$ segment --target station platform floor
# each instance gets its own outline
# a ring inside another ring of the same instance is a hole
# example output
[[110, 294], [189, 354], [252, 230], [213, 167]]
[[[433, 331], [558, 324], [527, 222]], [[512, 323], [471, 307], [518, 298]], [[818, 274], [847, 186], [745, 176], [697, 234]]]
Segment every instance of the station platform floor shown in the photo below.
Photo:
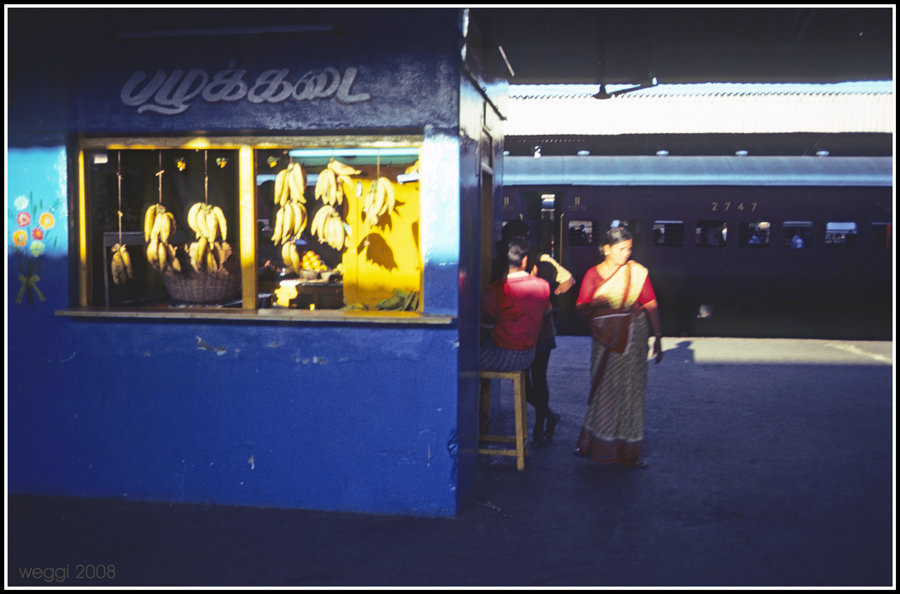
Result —
[[[458, 517], [437, 519], [326, 512], [14, 495], [7, 497], [7, 586], [213, 587], [400, 588], [640, 588], [701, 587], [895, 588], [895, 401], [892, 342], [664, 337], [664, 361], [650, 364], [644, 448], [649, 467], [641, 470], [600, 466], [572, 454], [586, 409], [590, 337], [563, 336], [550, 358], [551, 407], [563, 416], [550, 446], [532, 451], [524, 472], [516, 472], [514, 458], [483, 459]], [[500, 399], [512, 398], [504, 386]]]

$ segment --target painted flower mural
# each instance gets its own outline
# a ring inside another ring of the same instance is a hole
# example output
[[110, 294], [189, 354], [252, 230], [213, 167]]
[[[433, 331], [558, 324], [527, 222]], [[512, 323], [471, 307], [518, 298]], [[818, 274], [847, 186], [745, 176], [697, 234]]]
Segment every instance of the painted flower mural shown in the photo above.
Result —
[[31, 196], [19, 195], [12, 203], [14, 210], [8, 214], [13, 221], [12, 243], [19, 268], [18, 280], [21, 284], [15, 299], [15, 303], [22, 303], [24, 298], [30, 304], [35, 304], [35, 299], [45, 302], [45, 298], [39, 286], [40, 258], [49, 246], [55, 246], [59, 235], [49, 231], [55, 227], [56, 218], [52, 212], [57, 205], [46, 206]]

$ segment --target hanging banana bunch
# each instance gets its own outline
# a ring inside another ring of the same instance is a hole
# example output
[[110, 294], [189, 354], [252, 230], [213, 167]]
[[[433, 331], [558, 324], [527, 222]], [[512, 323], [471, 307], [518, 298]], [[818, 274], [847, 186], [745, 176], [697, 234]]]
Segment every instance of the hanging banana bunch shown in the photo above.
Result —
[[316, 199], [320, 199], [326, 205], [342, 204], [344, 196], [352, 196], [356, 185], [350, 176], [359, 175], [361, 171], [335, 160], [332, 157], [324, 170], [320, 173], [316, 183], [315, 194]]
[[[306, 227], [308, 218], [305, 203], [304, 190], [306, 186], [306, 175], [299, 164], [292, 162], [276, 176], [275, 187], [275, 205], [280, 207], [276, 214], [272, 240], [275, 245], [292, 243], [299, 238]], [[290, 266], [289, 262], [285, 261], [286, 265]]]
[[224, 213], [220, 207], [203, 202], [197, 202], [190, 207], [187, 217], [188, 225], [195, 233], [196, 241], [185, 245], [185, 250], [189, 257], [192, 268], [197, 272], [217, 272], [234, 252], [227, 240], [227, 223]]
[[362, 211], [365, 215], [366, 222], [371, 226], [375, 224], [381, 216], [394, 210], [395, 204], [395, 193], [392, 182], [384, 177], [379, 177], [369, 185], [369, 189], [363, 199], [363, 204]]
[[323, 205], [317, 212], [310, 226], [310, 233], [321, 242], [337, 250], [341, 251], [350, 246], [349, 230], [342, 219], [339, 210], [335, 207], [342, 205], [344, 198], [350, 199], [355, 193], [356, 184], [350, 176], [362, 174], [361, 171], [332, 158], [318, 177], [315, 189], [315, 197], [322, 201]]
[[177, 258], [174, 247], [169, 244], [169, 238], [176, 229], [176, 221], [174, 215], [161, 204], [154, 204], [149, 207], [145, 213], [144, 222], [144, 236], [147, 243], [146, 254], [148, 261], [153, 268], [162, 272], [172, 269], [180, 272], [181, 266]]
[[332, 205], [325, 205], [320, 208], [313, 219], [310, 229], [310, 233], [317, 238], [320, 243], [326, 244], [336, 250], [342, 250], [350, 246], [350, 241], [346, 226], [337, 210]]
[[123, 284], [133, 277], [133, 271], [131, 259], [125, 244], [116, 243], [112, 247], [111, 271], [114, 284], [119, 285]]

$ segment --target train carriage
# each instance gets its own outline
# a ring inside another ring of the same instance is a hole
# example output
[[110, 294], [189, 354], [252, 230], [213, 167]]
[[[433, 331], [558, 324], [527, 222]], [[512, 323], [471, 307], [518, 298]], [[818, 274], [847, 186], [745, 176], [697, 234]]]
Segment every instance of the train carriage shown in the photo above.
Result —
[[[633, 258], [648, 266], [660, 303], [666, 335], [694, 335], [892, 339], [893, 323], [893, 170], [892, 157], [805, 157], [544, 156], [504, 158], [503, 220], [524, 219], [533, 227], [532, 235], [579, 279], [597, 262], [601, 236], [611, 226], [627, 226], [634, 235]], [[586, 334], [584, 323], [573, 311], [579, 285], [559, 300], [558, 327], [563, 334]]]

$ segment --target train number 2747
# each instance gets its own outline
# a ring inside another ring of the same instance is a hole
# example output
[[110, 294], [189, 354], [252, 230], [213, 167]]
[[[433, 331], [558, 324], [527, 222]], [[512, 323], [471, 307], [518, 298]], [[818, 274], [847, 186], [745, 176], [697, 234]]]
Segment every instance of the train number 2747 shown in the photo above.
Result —
[[[713, 201], [711, 204], [711, 210], [715, 212], [717, 211], [728, 212], [733, 205], [733, 202], [728, 201], [720, 202]], [[746, 208], [744, 202], [739, 202], [735, 208], [740, 211], [748, 210], [749, 212], [753, 212], [757, 210], [758, 204], [757, 202], [751, 202]]]

